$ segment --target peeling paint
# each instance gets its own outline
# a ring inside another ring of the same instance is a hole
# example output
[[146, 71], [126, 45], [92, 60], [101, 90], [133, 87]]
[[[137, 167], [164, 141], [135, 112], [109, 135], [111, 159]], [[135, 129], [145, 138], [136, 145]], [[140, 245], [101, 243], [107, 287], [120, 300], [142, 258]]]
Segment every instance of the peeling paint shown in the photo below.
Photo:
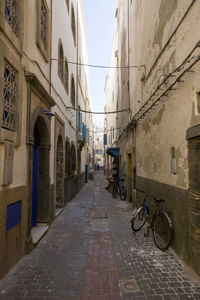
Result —
[[150, 131], [150, 126], [148, 121], [144, 121], [143, 126], [142, 124], [143, 131], [144, 129], [146, 136]]
[[176, 54], [176, 50], [174, 50], [170, 57], [169, 56], [168, 63], [167, 62], [164, 68], [164, 74], [169, 74], [174, 68], [175, 70], [176, 64], [175, 56]]
[[162, 119], [165, 109], [165, 105], [163, 104], [162, 108], [157, 112], [157, 116], [152, 119], [152, 124], [155, 125], [159, 125], [161, 123]]
[[[170, 20], [173, 14], [176, 9], [178, 4], [178, 0], [170, 0], [172, 1], [166, 0], [162, 0], [159, 11], [159, 18], [157, 21], [156, 25], [154, 38], [153, 45], [155, 46], [157, 45], [161, 50], [162, 46], [162, 39], [164, 31], [166, 25]], [[167, 10], [166, 8], [167, 6]]]

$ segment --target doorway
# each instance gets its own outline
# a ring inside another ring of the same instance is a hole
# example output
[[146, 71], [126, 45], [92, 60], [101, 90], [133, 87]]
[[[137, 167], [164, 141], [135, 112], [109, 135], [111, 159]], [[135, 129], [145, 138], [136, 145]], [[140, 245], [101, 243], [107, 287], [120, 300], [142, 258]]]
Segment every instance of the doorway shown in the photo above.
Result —
[[38, 117], [35, 123], [34, 128], [33, 134], [34, 140], [33, 150], [32, 181], [32, 227], [38, 226], [38, 223], [48, 223], [49, 219], [49, 145], [48, 132], [44, 118]]
[[63, 144], [63, 140], [61, 136], [59, 134], [57, 143], [56, 160], [56, 209], [63, 208], [64, 206], [64, 163]]

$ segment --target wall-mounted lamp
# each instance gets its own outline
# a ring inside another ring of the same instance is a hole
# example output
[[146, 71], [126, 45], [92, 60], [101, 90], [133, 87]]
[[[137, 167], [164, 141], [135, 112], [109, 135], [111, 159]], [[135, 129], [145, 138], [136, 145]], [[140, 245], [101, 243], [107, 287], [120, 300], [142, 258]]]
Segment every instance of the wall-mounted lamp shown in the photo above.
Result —
[[56, 115], [53, 113], [53, 112], [45, 110], [43, 110], [43, 113], [48, 116], [49, 120], [50, 119], [54, 116]]

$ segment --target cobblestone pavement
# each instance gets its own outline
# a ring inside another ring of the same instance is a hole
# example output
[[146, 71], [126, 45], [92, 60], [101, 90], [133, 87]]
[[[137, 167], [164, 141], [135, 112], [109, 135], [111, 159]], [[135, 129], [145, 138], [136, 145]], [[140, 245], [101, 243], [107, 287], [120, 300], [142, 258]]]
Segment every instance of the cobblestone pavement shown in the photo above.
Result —
[[200, 283], [199, 279], [186, 272], [182, 263], [176, 258], [171, 250], [163, 252], [157, 249], [151, 237], [144, 238], [144, 229], [134, 235], [130, 227], [131, 205], [118, 199], [112, 199], [105, 188], [106, 183], [102, 173], [98, 172], [95, 176], [95, 180], [85, 186], [73, 201], [69, 203], [60, 215], [56, 219], [45, 236], [35, 250], [21, 260], [0, 282], [0, 300], [65, 300], [102, 300], [135, 299], [139, 300], [148, 299], [157, 300], [180, 299], [200, 299]]

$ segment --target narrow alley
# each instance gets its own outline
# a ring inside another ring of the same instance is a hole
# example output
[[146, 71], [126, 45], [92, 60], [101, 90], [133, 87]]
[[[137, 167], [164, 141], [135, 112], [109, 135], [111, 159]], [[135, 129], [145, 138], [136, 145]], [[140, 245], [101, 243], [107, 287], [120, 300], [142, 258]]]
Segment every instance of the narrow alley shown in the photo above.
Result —
[[28, 255], [22, 258], [17, 264], [0, 282], [0, 300], [7, 300], [65, 300], [90, 300], [102, 300], [135, 299], [139, 300], [148, 299], [156, 300], [177, 299], [200, 299], [200, 283], [194, 274], [188, 272], [182, 264], [174, 255], [171, 249], [164, 252], [157, 249], [151, 237], [144, 238], [144, 229], [136, 234], [131, 230], [130, 221], [132, 210], [131, 203], [117, 199], [113, 199], [106, 189], [106, 181], [102, 171], [96, 171], [93, 181], [90, 181], [64, 209], [52, 224], [47, 233], [34, 250]]

